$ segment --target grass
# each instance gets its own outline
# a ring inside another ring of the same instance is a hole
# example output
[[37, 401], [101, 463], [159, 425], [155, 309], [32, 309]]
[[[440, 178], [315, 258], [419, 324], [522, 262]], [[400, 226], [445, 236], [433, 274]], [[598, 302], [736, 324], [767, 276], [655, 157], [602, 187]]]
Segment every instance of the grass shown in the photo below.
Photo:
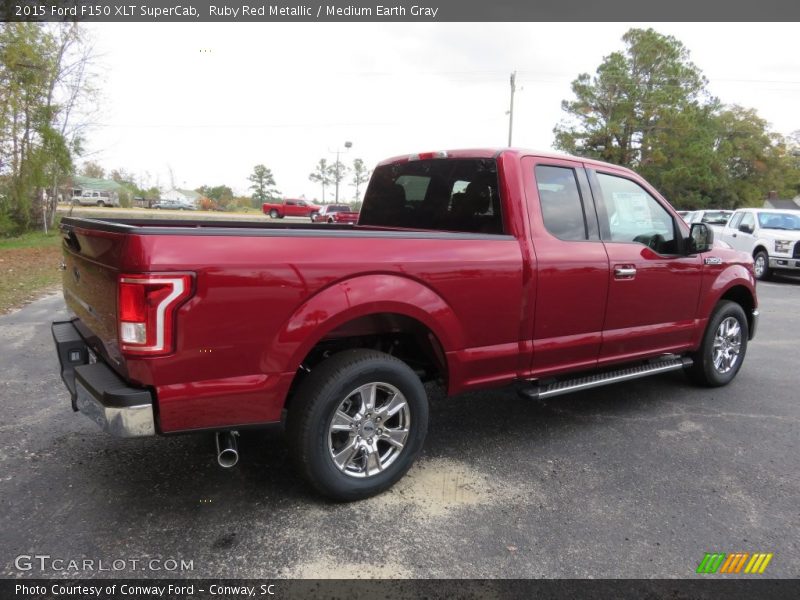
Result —
[[39, 232], [26, 234], [13, 238], [0, 239], [0, 314], [4, 314], [29, 302], [36, 299], [46, 291], [58, 289], [61, 281], [61, 273], [58, 269], [61, 258], [61, 239], [57, 231], [46, 234]]

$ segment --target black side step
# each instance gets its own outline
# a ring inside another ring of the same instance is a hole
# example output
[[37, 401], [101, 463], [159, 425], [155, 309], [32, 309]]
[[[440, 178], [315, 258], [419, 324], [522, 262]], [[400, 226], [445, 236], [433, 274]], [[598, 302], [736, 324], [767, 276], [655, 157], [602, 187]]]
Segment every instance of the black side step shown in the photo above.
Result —
[[664, 372], [679, 370], [689, 367], [693, 364], [692, 359], [687, 357], [675, 357], [677, 358], [662, 359], [638, 366], [632, 367], [571, 379], [560, 380], [544, 385], [533, 382], [523, 386], [519, 390], [520, 395], [532, 399], [542, 399], [583, 390], [640, 378]]

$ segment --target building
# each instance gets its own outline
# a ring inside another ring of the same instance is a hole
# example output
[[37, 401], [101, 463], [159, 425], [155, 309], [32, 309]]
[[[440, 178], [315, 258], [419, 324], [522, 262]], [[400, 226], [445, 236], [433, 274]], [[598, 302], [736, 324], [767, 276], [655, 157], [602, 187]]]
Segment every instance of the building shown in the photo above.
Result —
[[784, 210], [800, 210], [800, 195], [792, 199], [778, 199], [776, 191], [771, 191], [764, 203], [763, 208], [779, 209]]
[[160, 200], [172, 200], [188, 206], [192, 206], [195, 208], [201, 208], [199, 206], [202, 195], [195, 191], [174, 188], [160, 195]]

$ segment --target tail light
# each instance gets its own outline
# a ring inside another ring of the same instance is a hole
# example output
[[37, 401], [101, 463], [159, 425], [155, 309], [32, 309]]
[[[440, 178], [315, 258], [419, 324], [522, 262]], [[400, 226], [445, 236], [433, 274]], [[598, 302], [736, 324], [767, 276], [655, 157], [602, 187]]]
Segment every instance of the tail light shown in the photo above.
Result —
[[192, 275], [181, 275], [135, 274], [137, 275], [120, 275], [118, 289], [118, 315], [120, 348], [124, 353], [150, 355], [165, 354], [174, 350], [175, 318], [175, 310], [192, 294]]
[[426, 160], [435, 159], [441, 159], [449, 157], [446, 151], [438, 151], [436, 152], [429, 152], [414, 154], [408, 156], [408, 161]]

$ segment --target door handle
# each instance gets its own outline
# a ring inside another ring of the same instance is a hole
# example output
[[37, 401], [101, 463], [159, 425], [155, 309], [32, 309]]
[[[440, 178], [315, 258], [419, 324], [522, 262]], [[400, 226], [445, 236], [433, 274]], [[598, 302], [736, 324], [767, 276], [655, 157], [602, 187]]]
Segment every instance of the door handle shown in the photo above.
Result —
[[737, 237], [737, 235], [738, 234], [734, 233], [733, 232], [732, 237]]
[[635, 267], [615, 267], [614, 272], [615, 277], [621, 279], [631, 279], [635, 277], [637, 271]]

